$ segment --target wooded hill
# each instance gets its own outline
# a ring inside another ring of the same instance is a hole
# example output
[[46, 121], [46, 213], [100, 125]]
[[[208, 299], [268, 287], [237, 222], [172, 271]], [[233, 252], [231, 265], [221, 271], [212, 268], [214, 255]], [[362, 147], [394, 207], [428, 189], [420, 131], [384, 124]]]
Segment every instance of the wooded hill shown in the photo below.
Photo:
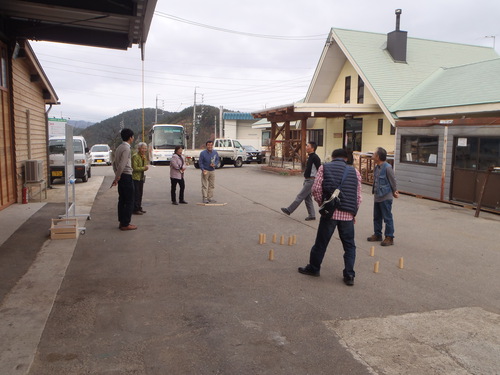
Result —
[[[74, 134], [84, 136], [90, 148], [93, 144], [108, 144], [113, 150], [121, 143], [120, 132], [121, 128], [129, 128], [133, 130], [135, 134], [135, 144], [143, 140], [143, 109], [135, 109], [123, 113], [95, 124], [84, 129], [74, 129]], [[215, 120], [219, 125], [219, 109], [212, 106], [205, 105], [196, 107], [197, 113], [197, 124], [195, 140], [195, 148], [202, 148], [206, 141], [214, 138]], [[192, 140], [193, 106], [186, 108], [180, 112], [168, 112], [158, 113], [158, 124], [164, 123], [184, 125], [186, 134], [189, 138], [186, 146], [190, 148], [192, 144]], [[149, 143], [149, 139], [148, 134], [154, 123], [155, 119], [155, 108], [144, 108], [144, 142]]]

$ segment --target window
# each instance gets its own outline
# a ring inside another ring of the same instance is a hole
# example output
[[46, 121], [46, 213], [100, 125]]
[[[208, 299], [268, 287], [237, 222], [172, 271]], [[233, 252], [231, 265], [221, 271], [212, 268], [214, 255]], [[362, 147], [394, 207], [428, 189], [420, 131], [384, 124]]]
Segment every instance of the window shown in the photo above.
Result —
[[308, 141], [311, 142], [315, 142], [318, 147], [322, 147], [323, 145], [323, 129], [318, 129], [316, 130], [308, 130]]
[[391, 125], [390, 126], [390, 135], [395, 135], [395, 132], [396, 130], [395, 126]]
[[363, 104], [364, 102], [364, 82], [360, 76], [358, 76], [358, 86], [357, 103], [359, 104]]
[[262, 131], [262, 146], [270, 146], [271, 131]]
[[377, 135], [383, 135], [383, 119], [378, 119], [378, 126]]
[[425, 164], [437, 166], [438, 144], [439, 138], [436, 136], [401, 136], [401, 151], [400, 160], [401, 162]]
[[484, 137], [480, 138], [476, 137], [459, 137], [456, 139], [455, 154], [455, 168], [472, 170], [487, 171], [489, 167], [500, 166], [500, 138], [491, 137], [493, 138]]
[[345, 77], [345, 94], [344, 103], [350, 103], [351, 85], [351, 78], [352, 77], [349, 76]]

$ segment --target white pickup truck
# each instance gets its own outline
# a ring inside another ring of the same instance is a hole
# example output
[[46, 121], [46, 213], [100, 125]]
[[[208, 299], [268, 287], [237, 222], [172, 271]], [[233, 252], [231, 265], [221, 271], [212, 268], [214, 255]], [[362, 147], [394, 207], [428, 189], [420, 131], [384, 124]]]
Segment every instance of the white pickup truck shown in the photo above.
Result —
[[[220, 164], [215, 168], [220, 168], [227, 164], [231, 164], [237, 167], [241, 167], [246, 160], [247, 156], [247, 153], [238, 140], [231, 139], [227, 138], [214, 139], [214, 150], [218, 153], [220, 160]], [[185, 150], [184, 154], [188, 161], [192, 161], [195, 167], [195, 168], [199, 168], [199, 164], [198, 164], [200, 152], [204, 150], [198, 150]]]

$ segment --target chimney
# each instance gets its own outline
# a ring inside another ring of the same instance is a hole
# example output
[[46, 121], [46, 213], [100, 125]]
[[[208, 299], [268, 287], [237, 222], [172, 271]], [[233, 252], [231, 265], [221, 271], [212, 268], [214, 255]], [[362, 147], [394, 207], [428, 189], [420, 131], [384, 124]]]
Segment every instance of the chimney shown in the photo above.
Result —
[[397, 62], [406, 63], [407, 47], [407, 31], [400, 31], [400, 16], [403, 10], [399, 9], [395, 9], [396, 19], [396, 30], [391, 32], [387, 34], [387, 49], [390, 54], [396, 63]]

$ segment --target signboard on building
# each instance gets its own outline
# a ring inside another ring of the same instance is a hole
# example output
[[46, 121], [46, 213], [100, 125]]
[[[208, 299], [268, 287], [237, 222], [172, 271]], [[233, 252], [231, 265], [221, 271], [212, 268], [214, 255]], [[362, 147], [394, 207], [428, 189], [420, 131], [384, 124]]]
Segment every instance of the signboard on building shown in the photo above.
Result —
[[66, 119], [50, 118], [48, 120], [48, 131], [49, 137], [60, 136], [65, 136], [65, 128], [67, 121]]

